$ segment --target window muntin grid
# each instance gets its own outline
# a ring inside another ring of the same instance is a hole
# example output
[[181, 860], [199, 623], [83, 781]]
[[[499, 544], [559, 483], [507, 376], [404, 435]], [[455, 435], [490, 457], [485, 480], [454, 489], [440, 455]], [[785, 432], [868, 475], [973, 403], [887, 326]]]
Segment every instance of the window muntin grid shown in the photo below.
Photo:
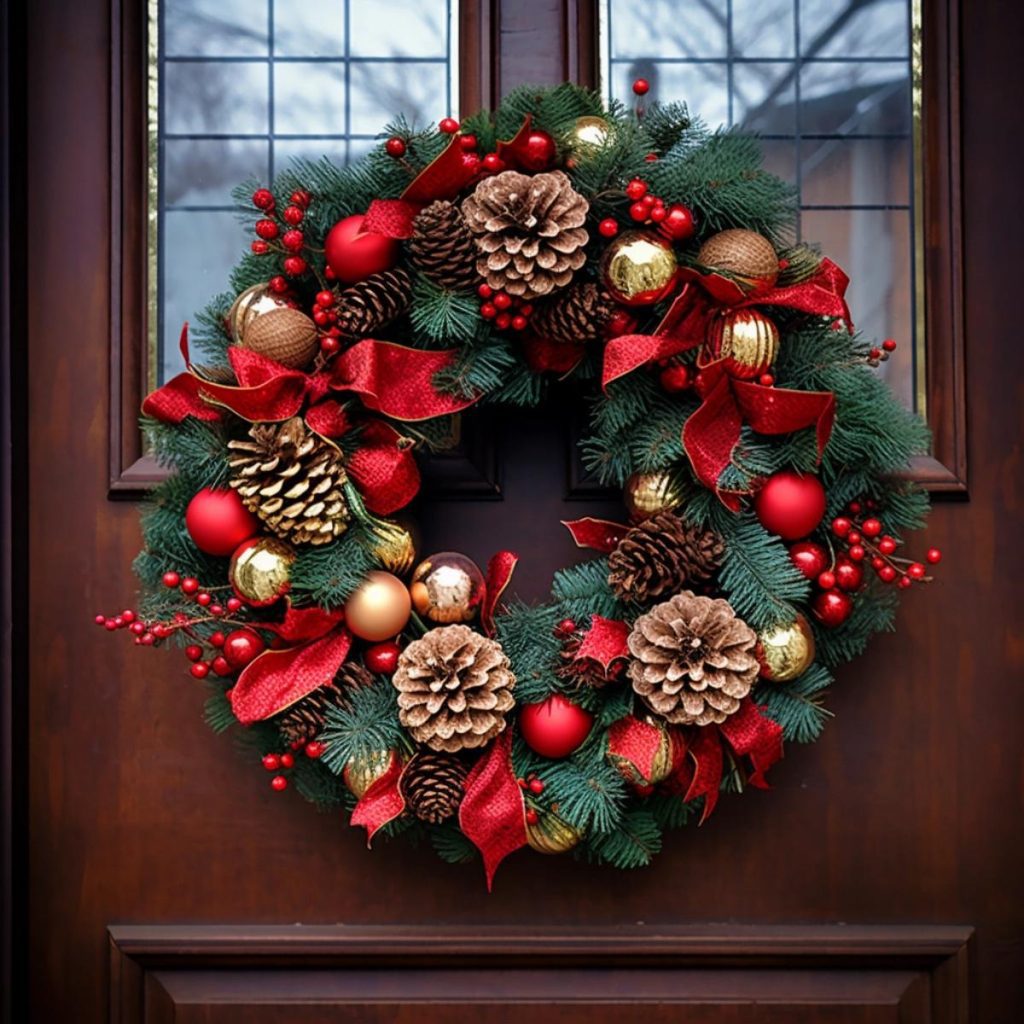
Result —
[[683, 100], [708, 123], [736, 125], [757, 132], [763, 141], [766, 168], [797, 184], [800, 195], [798, 232], [805, 239], [818, 242], [851, 276], [849, 299], [858, 326], [868, 337], [896, 337], [901, 345], [881, 370], [904, 405], [924, 413], [920, 278], [921, 236], [917, 186], [919, 153], [915, 92], [920, 80], [920, 16], [918, 0], [602, 0], [600, 45], [604, 93], [632, 104], [631, 82], [638, 77], [648, 78], [652, 87], [647, 99]]
[[150, 383], [155, 386], [182, 369], [177, 340], [181, 325], [227, 286], [229, 273], [248, 241], [229, 195], [236, 183], [252, 176], [268, 182], [294, 158], [327, 156], [344, 163], [368, 151], [381, 127], [400, 112], [420, 125], [458, 111], [457, 4], [435, 0], [149, 0], [150, 48]]

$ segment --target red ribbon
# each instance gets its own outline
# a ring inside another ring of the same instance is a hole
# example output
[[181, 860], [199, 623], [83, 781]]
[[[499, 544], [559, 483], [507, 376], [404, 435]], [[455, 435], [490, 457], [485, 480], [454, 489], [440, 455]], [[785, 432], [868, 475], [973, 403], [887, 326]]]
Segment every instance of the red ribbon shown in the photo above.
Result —
[[401, 792], [401, 778], [405, 767], [393, 750], [390, 763], [386, 772], [369, 787], [354, 809], [350, 819], [350, 825], [366, 827], [367, 833], [367, 846], [370, 846], [375, 835], [381, 828], [402, 814], [405, 809], [405, 800]]
[[511, 760], [511, 730], [506, 730], [488, 749], [470, 771], [465, 786], [465, 794], [459, 812], [460, 829], [477, 847], [483, 856], [488, 892], [492, 887], [494, 875], [503, 858], [527, 844], [523, 793], [516, 781]]
[[654, 773], [654, 762], [660, 750], [664, 735], [663, 731], [657, 727], [629, 715], [612, 724], [608, 732], [608, 752], [614, 759], [628, 762], [639, 781], [649, 784]]
[[595, 550], [607, 554], [615, 549], [628, 530], [628, 526], [611, 521], [590, 517], [586, 517], [573, 521], [562, 521], [562, 525], [568, 529], [578, 547]]
[[398, 199], [374, 199], [367, 211], [358, 234], [372, 233], [395, 239], [407, 239], [412, 237], [414, 231], [413, 222], [424, 204]]
[[584, 358], [585, 345], [581, 343], [570, 343], [556, 342], [533, 335], [527, 335], [522, 342], [524, 355], [528, 366], [535, 373], [552, 372], [558, 374], [561, 379], [568, 376]]
[[503, 594], [510, 582], [519, 559], [518, 554], [504, 550], [496, 553], [489, 561], [486, 582], [486, 590], [480, 613], [481, 623], [487, 636], [495, 636], [494, 614]]

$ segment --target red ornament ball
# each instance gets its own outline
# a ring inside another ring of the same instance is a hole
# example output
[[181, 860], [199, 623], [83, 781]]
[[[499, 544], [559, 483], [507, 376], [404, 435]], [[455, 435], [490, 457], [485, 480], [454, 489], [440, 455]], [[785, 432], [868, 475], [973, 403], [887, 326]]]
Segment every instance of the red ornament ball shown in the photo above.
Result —
[[754, 503], [756, 515], [764, 528], [786, 540], [797, 540], [805, 537], [817, 527], [824, 515], [826, 507], [826, 497], [824, 488], [816, 476], [785, 470], [772, 475], [757, 494]]
[[237, 670], [244, 668], [265, 649], [265, 644], [259, 635], [253, 630], [246, 628], [241, 628], [230, 633], [225, 637], [222, 647], [222, 655], [232, 669]]
[[225, 557], [229, 555], [243, 542], [256, 534], [259, 529], [259, 520], [246, 509], [236, 492], [230, 489], [204, 488], [193, 497], [186, 510], [185, 519], [187, 530], [198, 548], [206, 554]]
[[637, 78], [632, 85], [632, 91], [638, 96], [646, 95], [650, 89], [650, 84], [645, 78]]
[[830, 559], [827, 550], [821, 545], [807, 540], [793, 545], [789, 550], [790, 558], [793, 564], [804, 577], [810, 580], [815, 580], [827, 569]]
[[659, 231], [666, 237], [674, 241], [686, 241], [694, 235], [696, 228], [696, 223], [692, 211], [685, 205], [677, 203], [671, 205], [667, 210], [666, 215], [659, 225]]
[[399, 646], [392, 642], [386, 642], [373, 645], [364, 652], [364, 662], [368, 670], [374, 673], [389, 676], [395, 672], [400, 651]]
[[556, 155], [556, 144], [551, 135], [544, 131], [535, 129], [529, 132], [523, 144], [516, 152], [516, 160], [521, 167], [527, 170], [538, 172], [547, 170], [553, 165]]
[[440, 131], [446, 134], [454, 134], [458, 131], [460, 126], [458, 121], [450, 117], [446, 117], [440, 121], [438, 126]]
[[362, 215], [353, 215], [342, 220], [332, 227], [325, 240], [325, 257], [336, 278], [346, 284], [353, 284], [373, 274], [389, 269], [397, 262], [400, 252], [400, 241], [372, 232], [361, 232], [365, 217]]
[[849, 594], [837, 589], [830, 589], [819, 594], [814, 600], [812, 607], [812, 611], [816, 619], [824, 626], [828, 628], [834, 628], [846, 621], [852, 611], [853, 603]]
[[674, 364], [666, 367], [660, 371], [659, 378], [660, 387], [667, 393], [672, 394], [682, 393], [692, 386], [692, 378], [688, 367], [683, 364]]
[[396, 136], [388, 139], [385, 144], [385, 149], [388, 155], [394, 158], [399, 158], [405, 155], [406, 151], [406, 144], [404, 140]]
[[519, 718], [520, 732], [524, 740], [536, 753], [549, 758], [562, 758], [572, 753], [582, 744], [589, 734], [594, 720], [592, 714], [560, 695], [554, 694], [541, 703], [523, 705]]

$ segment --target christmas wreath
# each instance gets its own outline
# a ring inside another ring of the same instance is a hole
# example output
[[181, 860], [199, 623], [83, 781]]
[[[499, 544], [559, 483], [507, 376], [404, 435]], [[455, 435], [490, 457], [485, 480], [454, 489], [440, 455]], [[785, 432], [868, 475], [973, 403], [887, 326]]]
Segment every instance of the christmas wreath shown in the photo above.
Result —
[[[929, 441], [925, 425], [898, 405], [875, 370], [895, 343], [874, 347], [854, 333], [841, 269], [793, 236], [794, 190], [762, 169], [757, 141], [732, 131], [709, 131], [678, 103], [626, 111], [572, 85], [514, 91], [497, 110], [421, 131], [396, 120], [373, 152], [353, 166], [300, 162], [270, 189], [248, 185], [237, 194], [256, 236], [223, 294], [199, 316], [191, 358], [187, 328], [180, 342], [187, 369], [145, 399], [143, 424], [153, 453], [175, 472], [154, 493], [143, 516], [145, 546], [134, 565], [145, 589], [142, 607], [96, 620], [148, 647], [176, 639], [209, 691], [206, 719], [217, 733], [237, 724], [277, 791], [293, 787], [319, 805], [339, 808], [370, 835], [426, 834], [446, 861], [482, 856], [489, 884], [499, 861], [521, 846], [634, 868], [660, 850], [663, 830], [709, 816], [721, 792], [762, 786], [785, 741], [810, 742], [822, 731], [833, 670], [859, 653], [872, 632], [892, 627], [899, 590], [928, 579], [926, 562], [897, 557], [903, 533], [922, 524], [928, 502], [897, 474]], [[588, 518], [564, 524], [593, 557], [555, 572], [550, 604], [500, 603], [517, 558], [502, 550], [484, 571], [453, 551], [416, 557], [409, 532], [392, 517], [418, 494], [418, 457], [449, 444], [463, 411], [486, 402], [532, 407], [568, 379], [590, 390], [590, 431], [581, 454], [599, 480], [625, 488], [622, 523]]]

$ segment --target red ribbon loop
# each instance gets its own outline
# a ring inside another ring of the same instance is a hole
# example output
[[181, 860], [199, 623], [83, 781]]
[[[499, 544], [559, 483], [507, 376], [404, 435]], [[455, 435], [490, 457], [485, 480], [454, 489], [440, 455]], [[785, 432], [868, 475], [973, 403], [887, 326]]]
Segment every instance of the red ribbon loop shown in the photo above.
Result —
[[577, 547], [595, 550], [607, 554], [614, 550], [628, 530], [628, 526], [611, 521], [590, 517], [586, 517], [573, 521], [562, 521], [562, 525], [568, 529]]
[[401, 778], [405, 767], [393, 750], [390, 755], [391, 760], [387, 771], [370, 786], [357, 804], [350, 818], [350, 825], [366, 827], [367, 833], [367, 846], [370, 846], [375, 835], [381, 828], [401, 815], [405, 810], [405, 800], [401, 792]]
[[480, 612], [481, 624], [486, 634], [493, 637], [496, 631], [494, 615], [501, 598], [509, 584], [519, 559], [518, 555], [512, 551], [504, 550], [497, 553], [489, 560], [486, 581], [486, 591]]

